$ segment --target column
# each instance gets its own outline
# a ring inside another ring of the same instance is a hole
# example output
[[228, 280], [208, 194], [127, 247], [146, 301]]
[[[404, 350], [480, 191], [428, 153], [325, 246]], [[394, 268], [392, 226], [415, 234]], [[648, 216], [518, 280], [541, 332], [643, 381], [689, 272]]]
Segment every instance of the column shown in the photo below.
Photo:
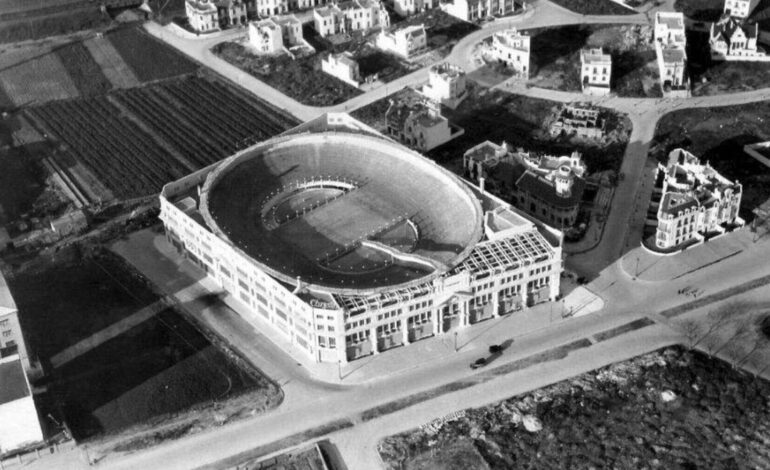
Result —
[[406, 345], [410, 344], [409, 338], [408, 323], [408, 317], [402, 317], [400, 320], [400, 328], [402, 332], [403, 338], [403, 344]]
[[469, 304], [468, 300], [463, 300], [461, 304], [460, 319], [460, 327], [464, 327], [469, 325]]
[[549, 283], [550, 287], [549, 297], [552, 302], [557, 300], [559, 295], [560, 287], [560, 277], [558, 271], [554, 271], [555, 274], [552, 275]]
[[522, 304], [522, 308], [527, 308], [528, 306], [528, 295], [527, 286], [528, 282], [526, 277], [521, 285], [521, 289], [520, 294]]
[[372, 352], [375, 354], [379, 354], [378, 340], [376, 327], [372, 327], [370, 330], [370, 341], [372, 348]]
[[496, 317], [495, 318], [500, 316], [500, 295], [499, 286], [498, 288], [493, 294], [492, 300], [493, 304], [493, 317]]
[[433, 332], [434, 336], [440, 335], [442, 329], [441, 327], [443, 323], [443, 307], [437, 307], [432, 313], [433, 328]]

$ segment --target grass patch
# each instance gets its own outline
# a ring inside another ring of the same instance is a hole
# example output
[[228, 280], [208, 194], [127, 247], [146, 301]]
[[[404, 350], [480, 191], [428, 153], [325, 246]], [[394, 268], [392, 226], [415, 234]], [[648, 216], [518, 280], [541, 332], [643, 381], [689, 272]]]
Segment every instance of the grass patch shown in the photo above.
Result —
[[688, 72], [691, 79], [693, 96], [701, 96], [721, 94], [732, 92], [748, 91], [765, 88], [770, 80], [770, 62], [745, 62], [711, 61], [708, 45], [708, 33], [689, 31], [687, 35], [688, 47]]
[[655, 322], [645, 317], [599, 333], [593, 336], [598, 342], [602, 342], [620, 335], [646, 327], [654, 324]]
[[125, 27], [110, 33], [106, 36], [132, 70], [141, 83], [164, 79], [195, 72], [199, 67], [196, 63], [189, 59], [181, 53], [141, 30], [140, 27]]
[[[661, 468], [762, 468], [767, 466], [768, 456], [764, 442], [770, 419], [770, 406], [765, 398], [770, 394], [770, 384], [733, 369], [724, 362], [678, 348], [669, 348], [576, 377], [530, 393], [478, 409], [467, 410], [464, 418], [444, 424], [436, 435], [423, 430], [415, 430], [386, 438], [379, 445], [380, 454], [388, 469], [442, 467], [418, 467], [427, 454], [466, 448], [460, 455], [473, 455], [462, 442], [467, 441], [483, 459], [474, 461], [475, 468], [518, 468], [541, 469], [566, 468], [641, 468], [651, 461]], [[542, 430], [535, 432], [525, 430], [521, 420], [534, 416], [542, 425]], [[677, 398], [665, 403], [661, 397], [662, 392], [671, 390]]]
[[586, 47], [600, 47], [612, 56], [612, 91], [620, 96], [639, 97], [661, 96], [658, 77], [655, 52], [649, 40], [652, 34], [650, 26], [638, 26], [576, 25], [532, 30], [532, 71], [529, 83], [535, 86], [566, 91], [581, 91], [580, 50]]
[[252, 54], [242, 45], [234, 43], [220, 43], [212, 49], [215, 54], [224, 60], [242, 69], [269, 85], [303, 104], [315, 106], [327, 106], [341, 103], [363, 92], [348, 84], [328, 75], [321, 70], [321, 55], [314, 55], [293, 60], [286, 55], [261, 57]]
[[767, 120], [770, 115], [770, 100], [741, 105], [711, 108], [698, 108], [676, 111], [664, 115], [658, 122], [651, 146], [651, 155], [660, 162], [667, 162], [667, 155], [673, 149], [679, 147], [685, 148], [700, 158], [702, 162], [709, 162], [717, 171], [730, 180], [738, 180], [743, 186], [740, 216], [748, 221], [754, 219], [751, 211], [770, 197], [770, 169], [743, 152], [743, 145], [770, 140], [770, 131], [767, 126]]
[[637, 13], [630, 9], [617, 4], [609, 0], [549, 0], [554, 3], [577, 13], [588, 15], [632, 15]]

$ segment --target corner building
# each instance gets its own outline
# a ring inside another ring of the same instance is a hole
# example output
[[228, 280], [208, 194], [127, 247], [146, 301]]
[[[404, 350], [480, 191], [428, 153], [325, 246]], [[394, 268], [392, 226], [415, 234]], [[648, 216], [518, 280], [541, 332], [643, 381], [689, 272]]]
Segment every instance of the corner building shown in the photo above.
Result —
[[163, 187], [160, 198], [162, 219], [169, 242], [216, 281], [232, 299], [239, 313], [263, 334], [285, 338], [316, 362], [346, 362], [436, 335], [451, 334], [459, 328], [557, 298], [562, 267], [562, 233], [523, 216], [501, 200], [469, 184], [420, 155], [344, 114], [327, 114]]

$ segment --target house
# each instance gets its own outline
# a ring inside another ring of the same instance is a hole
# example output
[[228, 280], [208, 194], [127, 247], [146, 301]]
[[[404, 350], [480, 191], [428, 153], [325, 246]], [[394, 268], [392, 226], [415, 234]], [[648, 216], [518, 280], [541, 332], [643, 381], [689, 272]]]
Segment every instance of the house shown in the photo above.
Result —
[[404, 58], [409, 58], [427, 49], [427, 37], [424, 26], [420, 24], [397, 29], [393, 31], [382, 30], [377, 37], [376, 42], [376, 46], [383, 50], [400, 56]]
[[256, 10], [259, 17], [266, 18], [287, 13], [291, 9], [288, 0], [256, 0]]
[[445, 143], [454, 138], [463, 134], [464, 130], [455, 126], [450, 125], [449, 121], [440, 114], [440, 105], [432, 101], [414, 97], [396, 101], [392, 101], [386, 112], [386, 121], [389, 135], [407, 145], [421, 151], [428, 151]]
[[574, 104], [567, 104], [557, 112], [556, 117], [549, 126], [549, 131], [552, 136], [567, 135], [575, 135], [579, 137], [594, 139], [600, 139], [604, 137], [604, 121], [600, 116], [600, 110], [590, 105]]
[[321, 37], [337, 34], [346, 34], [355, 31], [366, 30], [374, 28], [386, 28], [390, 26], [390, 18], [383, 4], [378, 0], [350, 0], [328, 5], [314, 9], [314, 21], [315, 29]]
[[244, 25], [248, 22], [247, 4], [242, 0], [216, 0], [215, 2], [219, 19], [219, 25], [221, 29], [223, 29], [231, 26]]
[[580, 204], [586, 184], [584, 178], [586, 167], [577, 151], [568, 156], [557, 156], [532, 154], [521, 149], [512, 152], [505, 142], [499, 145], [486, 141], [470, 149], [464, 154], [463, 163], [467, 175], [473, 180], [478, 180], [480, 185], [490, 183], [503, 197], [507, 197], [518, 208], [543, 221], [563, 227], [568, 227], [576, 224]]
[[689, 83], [686, 73], [687, 64], [686, 45], [686, 40], [683, 14], [675, 12], [657, 12], [655, 17], [654, 36], [654, 44], [661, 83], [664, 93], [688, 96]]
[[259, 54], [275, 54], [283, 51], [284, 47], [281, 27], [271, 19], [263, 20], [249, 23], [248, 30], [248, 38], [249, 42], [256, 50]]
[[524, 78], [528, 78], [529, 74], [530, 48], [530, 35], [519, 33], [515, 28], [495, 33], [492, 37], [492, 45], [490, 51], [491, 58], [511, 69]]
[[761, 0], [725, 0], [723, 12], [731, 17], [747, 19], [754, 9]]
[[186, 16], [189, 24], [192, 29], [200, 33], [215, 31], [219, 29], [219, 20], [217, 8], [213, 0], [185, 0], [185, 8]]
[[322, 71], [343, 81], [357, 88], [361, 82], [361, 78], [358, 63], [354, 60], [352, 54], [347, 52], [336, 54], [332, 53], [322, 60]]
[[302, 24], [296, 16], [292, 14], [286, 15], [273, 17], [272, 20], [281, 28], [282, 40], [284, 47], [291, 47], [306, 44], [304, 40]]
[[17, 354], [12, 356], [0, 358], [0, 453], [6, 453], [43, 441], [43, 433], [28, 379], [21, 361]]
[[742, 188], [739, 182], [733, 183], [722, 176], [707, 163], [702, 165], [698, 158], [683, 149], [675, 149], [669, 153], [667, 165], [659, 164], [655, 187], [655, 191], [661, 195], [657, 211], [657, 223], [655, 241], [655, 247], [662, 249], [671, 249], [688, 243], [702, 241], [709, 235], [723, 233], [731, 226], [740, 226], [745, 223], [739, 216]]
[[757, 24], [743, 21], [725, 14], [719, 21], [711, 24], [709, 44], [712, 59], [729, 61], [733, 60], [752, 61], [770, 60], [764, 51], [757, 48], [757, 40], [759, 32]]
[[582, 49], [580, 54], [581, 64], [581, 82], [583, 93], [594, 95], [608, 95], [610, 91], [611, 70], [612, 66], [612, 59], [610, 54], [605, 54], [601, 48], [591, 48], [589, 49]]
[[686, 45], [685, 26], [683, 13], [677, 12], [656, 12], [654, 28], [654, 41], [662, 43], [671, 46], [681, 46], [683, 49]]
[[432, 66], [429, 72], [429, 82], [419, 90], [423, 95], [432, 100], [440, 103], [453, 109], [457, 107], [463, 99], [467, 96], [466, 87], [466, 73], [462, 68], [448, 63], [442, 63]]
[[512, 0], [453, 0], [448, 2], [440, 4], [441, 9], [447, 13], [464, 21], [472, 22], [495, 16], [502, 16], [515, 12], [516, 2]]
[[438, 2], [433, 3], [433, 0], [394, 0], [394, 10], [400, 15], [406, 17], [433, 8]]

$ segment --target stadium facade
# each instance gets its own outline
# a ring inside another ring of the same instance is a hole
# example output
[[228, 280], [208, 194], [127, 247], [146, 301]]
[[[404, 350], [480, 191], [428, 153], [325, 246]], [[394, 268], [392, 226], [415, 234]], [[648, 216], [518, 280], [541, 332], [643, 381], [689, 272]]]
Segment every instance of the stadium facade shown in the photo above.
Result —
[[562, 233], [515, 211], [510, 205], [453, 175], [426, 158], [345, 114], [327, 114], [167, 185], [161, 190], [161, 216], [169, 243], [206, 272], [229, 295], [239, 314], [262, 333], [281, 336], [316, 362], [345, 362], [436, 335], [448, 334], [472, 324], [558, 298], [562, 259]]

